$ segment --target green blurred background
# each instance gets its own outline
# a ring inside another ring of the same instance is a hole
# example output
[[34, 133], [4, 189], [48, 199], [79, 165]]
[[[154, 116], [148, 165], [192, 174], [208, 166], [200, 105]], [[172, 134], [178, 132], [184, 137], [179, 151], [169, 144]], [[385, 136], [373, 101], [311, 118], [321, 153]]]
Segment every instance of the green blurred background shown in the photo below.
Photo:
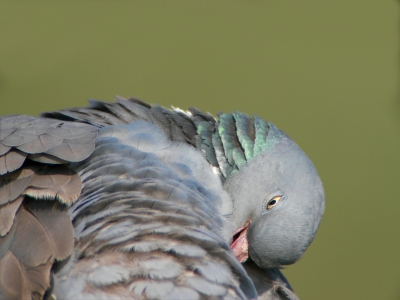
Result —
[[134, 96], [149, 102], [184, 108], [194, 106], [212, 113], [237, 110], [262, 116], [287, 132], [311, 157], [320, 173], [326, 190], [327, 208], [319, 233], [301, 261], [284, 271], [301, 299], [400, 299], [400, 200], [399, 196], [400, 160], [399, 37], [399, 3], [393, 0], [281, 1], [90, 1], [48, 2], [1, 1], [0, 9], [0, 114], [36, 114], [43, 111], [86, 105], [86, 99], [93, 98], [112, 101], [115, 95]]

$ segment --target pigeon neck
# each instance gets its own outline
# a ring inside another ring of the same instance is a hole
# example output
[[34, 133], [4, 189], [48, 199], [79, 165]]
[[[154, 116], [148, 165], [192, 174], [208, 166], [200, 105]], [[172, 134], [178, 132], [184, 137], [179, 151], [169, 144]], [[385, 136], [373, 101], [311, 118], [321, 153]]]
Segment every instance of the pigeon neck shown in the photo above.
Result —
[[217, 119], [211, 118], [200, 120], [192, 119], [196, 124], [197, 135], [196, 140], [196, 146], [213, 168], [219, 172], [222, 183], [247, 165], [249, 161], [274, 145], [285, 135], [275, 127], [272, 123], [266, 122], [256, 115], [252, 118], [239, 112], [235, 112], [232, 114], [219, 114]]

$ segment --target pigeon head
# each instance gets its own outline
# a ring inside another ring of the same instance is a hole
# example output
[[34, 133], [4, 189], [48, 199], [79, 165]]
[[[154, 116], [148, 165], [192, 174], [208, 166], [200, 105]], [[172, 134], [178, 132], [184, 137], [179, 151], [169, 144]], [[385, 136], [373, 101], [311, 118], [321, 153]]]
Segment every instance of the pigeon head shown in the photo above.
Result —
[[[262, 268], [273, 268], [294, 263], [300, 258], [313, 239], [319, 226], [324, 211], [325, 201], [322, 183], [312, 162], [300, 148], [286, 135], [272, 124], [268, 122], [268, 132], [262, 150], [237, 171], [228, 176], [224, 184], [224, 188], [230, 196], [233, 202], [233, 214], [227, 217], [234, 228], [234, 234], [231, 246], [239, 260], [243, 262], [249, 257]], [[257, 146], [255, 142], [253, 150]]]

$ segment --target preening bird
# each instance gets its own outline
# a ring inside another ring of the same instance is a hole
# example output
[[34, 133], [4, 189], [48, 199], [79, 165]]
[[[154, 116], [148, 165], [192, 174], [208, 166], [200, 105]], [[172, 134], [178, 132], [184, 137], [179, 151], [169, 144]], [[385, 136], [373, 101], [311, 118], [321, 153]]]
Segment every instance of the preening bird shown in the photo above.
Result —
[[298, 260], [314, 238], [323, 214], [325, 202], [323, 187], [316, 170], [309, 158], [288, 136], [269, 122], [237, 112], [220, 114], [217, 118], [193, 108], [185, 111], [148, 104], [136, 99], [117, 98], [115, 104], [92, 100], [89, 107], [45, 113], [40, 117], [20, 116], [0, 117], [0, 299], [257, 299], [298, 299], [279, 269]]

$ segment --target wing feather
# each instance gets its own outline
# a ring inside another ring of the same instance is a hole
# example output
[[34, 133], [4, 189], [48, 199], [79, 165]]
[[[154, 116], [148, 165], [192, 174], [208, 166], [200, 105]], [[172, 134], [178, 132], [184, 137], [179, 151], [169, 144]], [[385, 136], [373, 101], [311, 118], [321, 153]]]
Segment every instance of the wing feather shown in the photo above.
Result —
[[66, 259], [72, 253], [74, 241], [73, 232], [73, 227], [65, 207], [76, 201], [81, 191], [82, 185], [79, 175], [66, 164], [83, 160], [92, 153], [97, 135], [98, 127], [87, 124], [24, 116], [9, 116], [0, 118], [0, 299], [41, 299], [50, 287], [51, 270], [55, 261]]

